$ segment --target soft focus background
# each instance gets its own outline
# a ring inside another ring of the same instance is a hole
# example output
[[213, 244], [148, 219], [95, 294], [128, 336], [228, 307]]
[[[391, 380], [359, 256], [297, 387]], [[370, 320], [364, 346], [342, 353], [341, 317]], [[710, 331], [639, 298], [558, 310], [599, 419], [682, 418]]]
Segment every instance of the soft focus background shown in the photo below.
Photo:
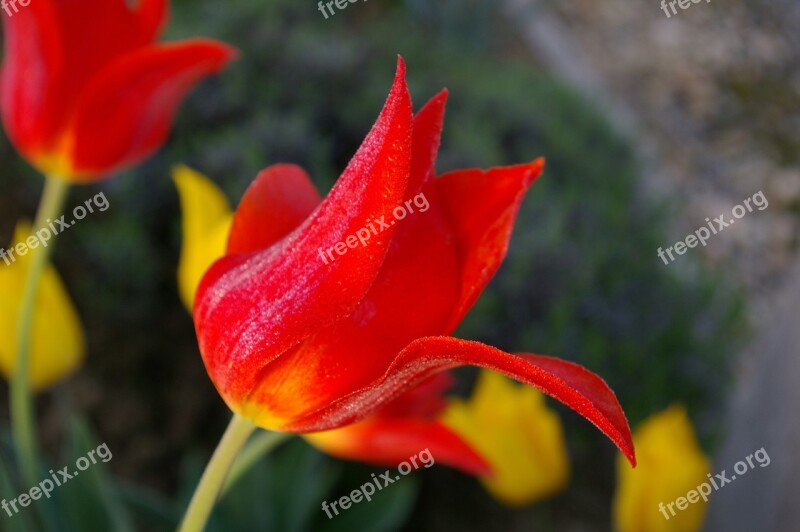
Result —
[[[90, 346], [87, 366], [41, 405], [46, 450], [58, 456], [66, 404], [87, 412], [96, 433], [115, 453], [110, 469], [127, 483], [126, 495], [147, 513], [147, 529], [161, 530], [174, 508], [166, 501], [185, 500], [230, 415], [211, 385], [198, 354], [191, 319], [178, 300], [176, 284], [180, 223], [177, 193], [168, 172], [179, 161], [212, 176], [235, 204], [260, 168], [281, 161], [303, 165], [326, 192], [370, 128], [390, 87], [397, 53], [405, 56], [416, 109], [443, 86], [451, 89], [439, 171], [472, 166], [488, 167], [547, 157], [547, 170], [524, 203], [507, 261], [458, 334], [512, 351], [533, 351], [578, 361], [604, 377], [617, 394], [632, 425], [676, 402], [686, 405], [706, 452], [718, 456], [715, 472], [765, 445], [774, 465], [726, 488], [711, 507], [711, 530], [792, 530], [799, 522], [790, 501], [797, 494], [800, 433], [796, 323], [800, 275], [796, 262], [800, 180], [800, 71], [798, 63], [800, 8], [793, 0], [703, 2], [667, 20], [657, 2], [591, 1], [372, 0], [355, 2], [326, 21], [311, 0], [175, 1], [167, 39], [201, 35], [222, 39], [242, 49], [242, 57], [225, 75], [206, 82], [183, 107], [169, 145], [147, 164], [99, 187], [74, 189], [71, 206], [103, 190], [112, 206], [62, 235], [54, 259], [84, 320]], [[259, 466], [224, 504], [216, 526], [226, 530], [462, 530], [609, 530], [616, 452], [603, 436], [576, 414], [556, 406], [565, 424], [573, 474], [566, 493], [524, 509], [510, 510], [493, 501], [475, 480], [439, 466], [387, 490], [381, 499], [327, 523], [318, 505], [360, 485], [373, 469], [334, 461], [296, 441]], [[0, 243], [9, 243], [15, 220], [33, 215], [42, 180], [0, 141]], [[770, 204], [667, 266], [655, 254], [760, 190]], [[463, 371], [461, 393], [468, 393], [473, 371]]]

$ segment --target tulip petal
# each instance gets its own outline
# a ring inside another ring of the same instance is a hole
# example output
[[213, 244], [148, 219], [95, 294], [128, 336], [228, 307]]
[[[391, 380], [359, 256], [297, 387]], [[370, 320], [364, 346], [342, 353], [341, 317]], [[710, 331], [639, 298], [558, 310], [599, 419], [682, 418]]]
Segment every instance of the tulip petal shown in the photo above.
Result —
[[184, 166], [178, 166], [173, 171], [173, 179], [179, 192], [182, 214], [182, 245], [178, 273], [179, 289], [182, 300], [190, 312], [193, 307], [195, 293], [203, 276], [213, 263], [224, 256], [233, 217], [232, 210], [223, 192], [207, 177]]
[[439, 462], [473, 475], [489, 475], [493, 470], [486, 461], [464, 437], [437, 418], [447, 405], [443, 395], [453, 384], [455, 380], [449, 372], [443, 372], [435, 375], [420, 385], [405, 392], [363, 421], [337, 429], [304, 435], [307, 441], [327, 453], [340, 458], [382, 465], [396, 466], [425, 449]]
[[675, 513], [672, 506], [668, 510], [666, 506], [705, 483], [710, 493], [711, 487], [708, 483], [712, 463], [703, 452], [686, 411], [684, 407], [675, 405], [649, 418], [636, 428], [633, 436], [639, 457], [639, 464], [635, 470], [630, 468], [620, 458], [617, 465], [617, 485], [612, 504], [614, 530], [618, 532], [697, 532], [703, 529], [703, 523], [707, 508], [706, 501], [698, 500]]
[[[452, 173], [428, 183], [422, 193], [428, 197], [429, 209], [413, 213], [399, 223], [392, 247], [371, 290], [351, 315], [327, 328], [322, 327], [300, 347], [263, 370], [239, 412], [267, 428], [274, 428], [305, 411], [317, 409], [372, 380], [380, 378], [400, 351], [412, 341], [422, 337], [449, 334], [492, 276], [503, 259], [518, 208], [527, 189], [541, 170], [541, 160], [530, 164], [484, 171], [474, 170]], [[439, 116], [443, 108], [443, 99], [439, 99]]]
[[410, 166], [412, 105], [405, 80], [405, 64], [399, 59], [395, 83], [377, 122], [335, 186], [313, 214], [303, 224], [276, 245], [252, 255], [234, 255], [226, 257], [215, 264], [201, 283], [194, 314], [200, 347], [207, 368], [223, 398], [233, 408], [247, 396], [261, 379], [261, 370], [273, 360], [319, 329], [351, 314], [371, 287], [382, 265], [394, 233], [393, 226], [372, 240], [368, 250], [346, 254], [328, 265], [323, 259], [324, 250], [332, 247], [357, 231], [370, 219], [388, 217], [405, 196]]
[[79, 179], [109, 173], [137, 162], [151, 154], [165, 141], [178, 106], [185, 94], [203, 78], [222, 69], [235, 55], [234, 49], [215, 42], [201, 39], [196, 39], [176, 44], [151, 46], [123, 56], [98, 73], [81, 94], [69, 125], [63, 148], [71, 162], [70, 176]]
[[141, 25], [143, 37], [147, 41], [152, 41], [156, 39], [166, 23], [169, 5], [167, 0], [140, 0], [134, 11], [138, 16]]
[[455, 379], [450, 372], [443, 372], [435, 375], [418, 386], [406, 391], [372, 415], [381, 418], [405, 418], [409, 417], [434, 419], [447, 408], [447, 401], [444, 396], [455, 385]]
[[560, 401], [590, 421], [615, 443], [631, 463], [635, 466], [635, 453], [627, 420], [613, 392], [599, 376], [576, 364], [551, 357], [527, 354], [513, 355], [484, 344], [450, 337], [428, 337], [414, 341], [401, 351], [382, 378], [350, 393], [318, 410], [288, 421], [280, 430], [295, 432], [319, 431], [357, 421], [409, 388], [439, 372], [465, 365], [473, 365], [493, 370], [532, 386]]
[[32, 159], [40, 158], [54, 143], [65, 115], [69, 111], [58, 104], [58, 84], [65, 65], [59, 40], [60, 31], [58, 21], [49, 1], [33, 3], [27, 7], [24, 16], [8, 17], [2, 14], [5, 42], [0, 89], [2, 97], [2, 116], [5, 129], [10, 139], [21, 153]]
[[482, 370], [479, 376], [472, 394], [468, 400], [454, 399], [442, 417], [443, 422], [483, 455], [492, 466], [493, 474], [482, 476], [479, 480], [495, 498], [511, 506], [527, 505], [564, 490], [569, 480], [569, 464], [563, 430], [559, 416], [546, 405], [543, 394], [534, 388], [520, 385], [498, 373]]
[[236, 211], [228, 245], [227, 254], [254, 252], [267, 248], [296, 229], [314, 210], [319, 204], [321, 200], [319, 193], [307, 173], [299, 166], [288, 164], [279, 164], [270, 167], [261, 172], [247, 190]]
[[[413, 214], [396, 224], [398, 229], [380, 272], [367, 295], [350, 315], [326, 327], [321, 325], [300, 345], [277, 358], [252, 381], [254, 386], [237, 411], [266, 428], [277, 428], [284, 420], [293, 418], [301, 413], [319, 408], [363, 385], [382, 376], [398, 353], [412, 341], [422, 337], [442, 334], [459, 295], [459, 262], [448, 224], [441, 213], [432, 207], [426, 212]], [[367, 253], [374, 244], [368, 242], [368, 248], [357, 247], [348, 253]], [[230, 372], [242, 371], [240, 367], [232, 366]]]
[[444, 334], [452, 333], [473, 305], [496, 272], [506, 255], [509, 242], [518, 211], [528, 189], [541, 174], [544, 164], [543, 158], [529, 164], [488, 170], [461, 170], [445, 174], [433, 182], [438, 198], [455, 235], [461, 263], [461, 294]]
[[58, 16], [61, 42], [74, 81], [82, 85], [101, 68], [121, 54], [128, 53], [149, 43], [164, 19], [166, 7], [163, 0], [139, 0], [138, 5], [132, 8], [127, 0], [82, 0], [76, 1], [42, 0], [52, 5]]
[[446, 89], [439, 93], [426, 103], [414, 117], [413, 131], [411, 172], [407, 196], [411, 197], [434, 178], [436, 160], [438, 155], [444, 121], [445, 108], [448, 97], [448, 93]]
[[[54, 266], [48, 266], [42, 275], [34, 306], [29, 359], [29, 377], [32, 388], [38, 391], [46, 388], [72, 373], [82, 362], [85, 356], [85, 338], [78, 314]], [[16, 330], [23, 291], [29, 268], [28, 255], [42, 251], [31, 246], [24, 256], [17, 256], [12, 246], [0, 265], [0, 348], [0, 371], [8, 378], [13, 372], [16, 362]], [[14, 242], [25, 243], [31, 234], [30, 225], [21, 222], [15, 231]]]
[[286, 360], [276, 360], [270, 369], [265, 366], [246, 402], [238, 411], [266, 428], [274, 428], [304, 411], [319, 408], [372, 380], [380, 378], [400, 351], [411, 342], [422, 337], [449, 334], [497, 269], [504, 256], [517, 210], [528, 187], [541, 170], [541, 160], [527, 165], [452, 173], [427, 184], [422, 191], [429, 201], [429, 210], [415, 212], [399, 222], [393, 244], [371, 290], [352, 314], [326, 328], [322, 327], [300, 347], [285, 355]]
[[[423, 451], [427, 451], [436, 462], [448, 465], [471, 475], [485, 475], [491, 473], [491, 466], [457, 434], [439, 421], [433, 420], [408, 418], [400, 419], [372, 419], [334, 430], [304, 435], [307, 441], [321, 450], [335, 457], [378, 465], [396, 466]], [[417, 467], [422, 467], [424, 463], [419, 463]]]
[[151, 42], [165, 20], [166, 0], [142, 0], [134, 11], [122, 0], [82, 0], [78, 2], [38, 0], [12, 16], [2, 16], [6, 39], [3, 90], [3, 109], [6, 129], [21, 152], [49, 170], [60, 161], [43, 160], [50, 157], [63, 130], [73, 112], [81, 92], [95, 75], [118, 57], [142, 48]]

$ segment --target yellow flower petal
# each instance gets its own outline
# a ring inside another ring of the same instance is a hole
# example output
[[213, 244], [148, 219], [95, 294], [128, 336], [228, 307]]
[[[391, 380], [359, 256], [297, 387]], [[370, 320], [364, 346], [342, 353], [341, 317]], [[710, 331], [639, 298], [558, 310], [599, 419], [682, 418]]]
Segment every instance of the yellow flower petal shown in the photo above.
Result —
[[613, 504], [615, 529], [619, 532], [692, 532], [700, 530], [705, 516], [706, 505], [702, 499], [681, 510], [674, 506], [674, 517], [667, 507], [661, 512], [659, 505], [672, 503], [708, 480], [707, 476], [710, 471], [710, 462], [700, 448], [685, 409], [678, 406], [674, 406], [650, 418], [637, 428], [633, 436], [638, 462], [637, 468], [633, 469], [621, 458], [618, 463], [618, 484]]
[[569, 479], [569, 465], [560, 418], [547, 407], [543, 394], [536, 389], [519, 385], [504, 376], [488, 371], [482, 371], [472, 396], [468, 401], [453, 400], [443, 415], [444, 422], [469, 442], [492, 466], [495, 474], [480, 479], [485, 488], [498, 500], [512, 506], [526, 505], [561, 491], [567, 486]]
[[184, 303], [191, 313], [196, 290], [204, 275], [216, 260], [224, 256], [233, 219], [233, 212], [223, 192], [207, 177], [184, 166], [178, 166], [173, 171], [173, 179], [178, 189], [183, 216], [183, 242], [178, 272], [179, 292]]
[[[35, 302], [31, 333], [29, 377], [30, 386], [37, 391], [44, 389], [70, 374], [80, 365], [85, 357], [85, 338], [79, 317], [59, 276], [53, 266], [48, 266], [42, 275]], [[12, 255], [16, 260], [7, 265], [4, 261], [0, 261], [0, 345], [0, 372], [9, 379], [16, 364], [16, 331], [23, 291], [29, 269], [29, 256], [42, 250], [31, 247], [25, 256]], [[16, 229], [13, 242], [23, 244], [32, 233], [28, 223], [19, 223]]]

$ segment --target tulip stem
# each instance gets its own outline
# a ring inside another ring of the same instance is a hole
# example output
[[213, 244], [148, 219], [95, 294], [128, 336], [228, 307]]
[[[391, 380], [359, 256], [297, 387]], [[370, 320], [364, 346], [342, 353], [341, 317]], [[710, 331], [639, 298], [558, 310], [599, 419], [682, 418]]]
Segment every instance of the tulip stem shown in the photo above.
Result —
[[235, 413], [205, 470], [198, 486], [195, 491], [178, 532], [202, 532], [204, 529], [222, 489], [229, 471], [239, 452], [257, 427], [253, 424]]
[[[53, 244], [30, 251], [28, 269], [18, 313], [15, 349], [15, 364], [10, 386], [10, 405], [12, 430], [21, 474], [27, 485], [36, 485], [39, 479], [39, 451], [33, 412], [33, 400], [29, 377], [31, 334], [34, 316], [35, 302], [41, 277], [47, 266]], [[70, 187], [69, 183], [57, 177], [47, 176], [33, 228], [34, 231], [47, 227], [48, 222], [60, 216]]]
[[288, 433], [265, 431], [259, 431], [243, 449], [235, 461], [226, 479], [220, 494], [224, 496], [237, 481], [256, 463], [262, 458], [270, 453], [282, 443], [291, 438], [294, 434]]

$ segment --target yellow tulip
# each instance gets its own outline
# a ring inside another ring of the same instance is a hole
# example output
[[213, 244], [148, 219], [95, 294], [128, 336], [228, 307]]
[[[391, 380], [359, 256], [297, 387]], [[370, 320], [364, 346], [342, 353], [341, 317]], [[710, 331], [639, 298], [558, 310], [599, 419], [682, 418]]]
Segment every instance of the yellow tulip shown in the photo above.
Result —
[[634, 433], [633, 438], [637, 453], [638, 464], [636, 469], [631, 469], [621, 458], [618, 462], [618, 484], [613, 503], [614, 524], [617, 532], [693, 532], [701, 529], [706, 509], [706, 503], [700, 499], [681, 510], [674, 505], [671, 510], [667, 506], [707, 481], [711, 464], [700, 448], [685, 409], [679, 406], [674, 406], [644, 421]]
[[475, 448], [490, 464], [494, 471], [493, 475], [480, 478], [481, 483], [499, 501], [512, 506], [523, 506], [564, 490], [569, 482], [570, 469], [561, 422], [554, 411], [547, 407], [543, 394], [532, 388], [518, 385], [510, 379], [491, 371], [482, 371], [469, 401], [453, 400], [443, 415], [444, 422]]
[[224, 256], [233, 219], [233, 213], [229, 203], [222, 191], [207, 177], [185, 166], [178, 166], [173, 171], [173, 179], [178, 188], [183, 216], [183, 242], [178, 272], [179, 289], [181, 298], [190, 312], [193, 306], [195, 292], [205, 274], [215, 261]]
[[[32, 389], [38, 391], [46, 388], [70, 374], [81, 364], [85, 357], [85, 339], [80, 319], [58, 274], [53, 266], [48, 266], [43, 273], [38, 289], [33, 311], [29, 361], [29, 382]], [[0, 371], [8, 379], [13, 372], [16, 364], [16, 332], [23, 289], [29, 270], [29, 255], [42, 251], [37, 249], [41, 244], [29, 247], [27, 253], [22, 256], [15, 255], [9, 265], [0, 260], [0, 349]], [[29, 223], [18, 223], [13, 239], [13, 243], [25, 243], [32, 233]]]

